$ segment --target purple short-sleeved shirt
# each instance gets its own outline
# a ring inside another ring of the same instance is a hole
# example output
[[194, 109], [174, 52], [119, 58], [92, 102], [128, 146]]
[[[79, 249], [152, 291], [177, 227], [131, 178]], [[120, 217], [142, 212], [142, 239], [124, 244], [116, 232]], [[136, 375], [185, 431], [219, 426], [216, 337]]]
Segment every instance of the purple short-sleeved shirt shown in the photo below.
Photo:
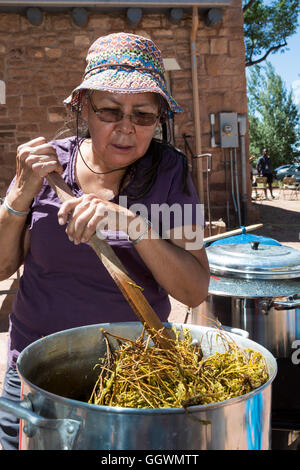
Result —
[[[19, 353], [28, 345], [44, 336], [66, 329], [97, 323], [128, 321], [137, 321], [136, 316], [107, 271], [91, 247], [86, 243], [75, 245], [70, 242], [65, 232], [65, 227], [58, 224], [57, 213], [61, 203], [45, 179], [44, 184], [39, 194], [35, 197], [31, 209], [30, 226], [30, 248], [24, 263], [24, 268], [10, 318], [10, 334], [9, 363], [14, 366]], [[158, 175], [150, 191], [141, 199], [132, 201], [127, 205], [142, 203], [150, 210], [150, 203], [161, 204], [199, 204], [198, 196], [188, 175], [189, 196], [182, 191], [183, 173], [182, 157], [174, 150], [166, 150], [158, 169]], [[126, 268], [130, 277], [139, 285], [143, 287], [143, 293], [162, 321], [166, 321], [170, 312], [170, 304], [167, 292], [156, 282], [153, 276], [126, 235], [120, 232], [107, 239]], [[83, 195], [75, 180], [75, 164], [77, 152], [76, 138], [68, 138], [51, 142], [56, 147], [59, 160], [64, 169], [63, 178], [71, 188], [75, 196]], [[149, 159], [143, 157], [142, 166], [149, 165]], [[114, 198], [113, 202], [118, 202], [118, 198]], [[140, 177], [138, 172], [134, 178]]]

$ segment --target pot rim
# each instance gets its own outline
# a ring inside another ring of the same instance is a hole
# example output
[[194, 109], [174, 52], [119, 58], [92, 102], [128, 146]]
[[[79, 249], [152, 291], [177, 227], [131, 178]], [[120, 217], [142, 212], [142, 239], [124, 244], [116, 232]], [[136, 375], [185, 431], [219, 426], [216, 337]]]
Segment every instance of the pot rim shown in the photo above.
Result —
[[[44, 389], [39, 387], [23, 376], [20, 370], [20, 363], [24, 355], [28, 354], [28, 350], [34, 345], [41, 343], [49, 338], [84, 328], [88, 329], [97, 327], [102, 328], [106, 325], [113, 325], [110, 323], [102, 324], [89, 325], [82, 327], [78, 327], [51, 334], [36, 341], [25, 348], [20, 354], [17, 360], [17, 370], [21, 380], [30, 386], [34, 390], [52, 400], [57, 401], [68, 406], [72, 405], [80, 408], [89, 409], [100, 412], [119, 414], [138, 414], [142, 415], [155, 414], [181, 414], [186, 412], [185, 407], [177, 408], [130, 408], [91, 404], [89, 403], [57, 395]], [[247, 343], [253, 343], [254, 346], [259, 345], [265, 358], [271, 359], [274, 370], [266, 383], [254, 390], [246, 394], [219, 402], [203, 405], [194, 405], [187, 407], [188, 411], [193, 413], [201, 411], [202, 412], [209, 411], [213, 409], [232, 405], [241, 401], [246, 401], [252, 398], [259, 393], [272, 384], [277, 374], [278, 369], [276, 360], [272, 353], [263, 346], [247, 338]], [[163, 322], [163, 325], [167, 327], [189, 328], [191, 326], [199, 327], [199, 325], [194, 325], [188, 324]], [[226, 334], [233, 339], [241, 339], [241, 336], [233, 333], [226, 332]], [[217, 329], [213, 327], [200, 327], [208, 331]], [[120, 324], [128, 323], [137, 325], [140, 325], [140, 322], [121, 322]]]
[[236, 279], [257, 280], [274, 280], [299, 279], [300, 275], [298, 269], [294, 271], [291, 269], [287, 271], [281, 270], [275, 270], [272, 272], [266, 272], [262, 270], [256, 269], [243, 270], [241, 269], [228, 268], [224, 266], [217, 266], [210, 263], [210, 272], [213, 274], [226, 277], [231, 277]]
[[292, 295], [296, 295], [299, 293], [298, 291], [293, 294], [284, 295], [280, 296], [265, 295], [256, 295], [258, 296], [250, 295], [251, 296], [245, 295], [233, 295], [229, 293], [221, 291], [213, 290], [209, 290], [207, 295], [215, 295], [221, 297], [229, 297], [243, 299], [245, 298], [250, 299], [263, 299], [282, 300], [286, 299]]

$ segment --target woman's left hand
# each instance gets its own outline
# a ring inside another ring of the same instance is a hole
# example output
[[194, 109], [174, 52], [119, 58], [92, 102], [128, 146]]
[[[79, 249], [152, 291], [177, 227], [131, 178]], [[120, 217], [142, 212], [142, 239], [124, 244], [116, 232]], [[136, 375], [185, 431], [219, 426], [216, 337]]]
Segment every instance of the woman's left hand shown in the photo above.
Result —
[[87, 242], [97, 230], [104, 230], [108, 228], [112, 230], [127, 232], [129, 223], [137, 216], [126, 208], [105, 200], [93, 194], [88, 194], [77, 198], [73, 198], [63, 203], [58, 212], [58, 221], [61, 226], [67, 224], [66, 232], [70, 240], [76, 244]]

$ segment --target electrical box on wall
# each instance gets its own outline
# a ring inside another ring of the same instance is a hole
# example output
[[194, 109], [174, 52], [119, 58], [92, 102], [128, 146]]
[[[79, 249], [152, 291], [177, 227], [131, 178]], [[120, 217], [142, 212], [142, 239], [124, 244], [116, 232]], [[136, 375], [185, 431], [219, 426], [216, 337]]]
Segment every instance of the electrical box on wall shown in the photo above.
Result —
[[238, 148], [238, 122], [237, 113], [233, 112], [225, 112], [219, 114], [220, 142], [220, 146], [223, 148]]

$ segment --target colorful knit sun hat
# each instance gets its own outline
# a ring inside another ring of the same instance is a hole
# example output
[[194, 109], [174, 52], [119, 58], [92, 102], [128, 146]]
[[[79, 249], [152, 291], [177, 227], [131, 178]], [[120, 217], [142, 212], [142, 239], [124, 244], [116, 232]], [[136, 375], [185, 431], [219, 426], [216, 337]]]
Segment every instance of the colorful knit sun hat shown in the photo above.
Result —
[[166, 101], [170, 109], [174, 114], [183, 110], [168, 92], [165, 77], [165, 71], [161, 53], [152, 40], [137, 35], [120, 32], [98, 38], [91, 46], [86, 59], [87, 64], [82, 82], [63, 103], [70, 106], [73, 111], [79, 108], [82, 94], [84, 89], [108, 91], [118, 93], [131, 93], [152, 92], [160, 94]]

